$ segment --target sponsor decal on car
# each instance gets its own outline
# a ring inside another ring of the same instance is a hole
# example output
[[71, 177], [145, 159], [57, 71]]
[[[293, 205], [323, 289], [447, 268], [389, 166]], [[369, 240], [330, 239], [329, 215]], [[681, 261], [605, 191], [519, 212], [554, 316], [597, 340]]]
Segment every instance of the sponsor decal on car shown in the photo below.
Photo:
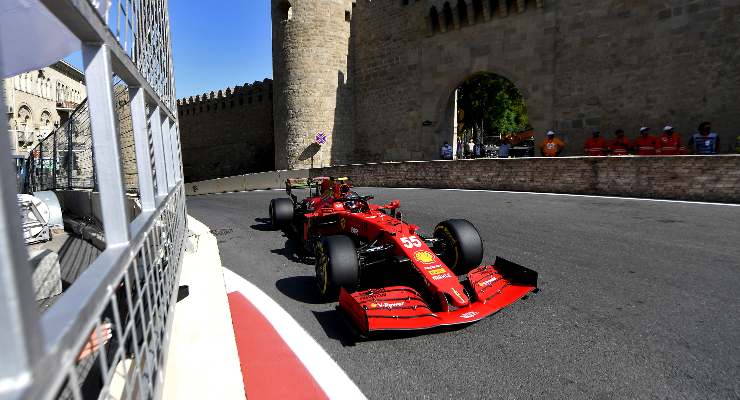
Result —
[[340, 220], [340, 225], [342, 229], [345, 229], [346, 225], [346, 219], [342, 218]]
[[472, 311], [471, 311], [460, 315], [461, 318], [468, 319], [475, 317], [477, 314], [478, 316], [478, 312]]
[[414, 257], [416, 261], [426, 264], [430, 264], [435, 262], [435, 255], [429, 251], [423, 250], [419, 250], [414, 253]]
[[433, 276], [432, 279], [434, 280], [438, 280], [450, 278], [452, 277], [450, 273], [445, 273], [445, 274]]
[[427, 272], [431, 275], [436, 275], [443, 274], [447, 271], [446, 270], [445, 268], [438, 268], [436, 269], [430, 270]]
[[355, 227], [351, 227], [350, 230], [352, 234], [359, 234], [359, 229]]
[[424, 269], [428, 271], [428, 270], [437, 269], [435, 268], [440, 268], [443, 266], [440, 264], [436, 264], [434, 265], [424, 266]]
[[395, 302], [391, 303], [387, 302], [382, 302], [372, 303], [370, 304], [370, 308], [375, 309], [391, 309], [401, 307], [405, 304], [404, 300], [399, 302]]
[[492, 277], [484, 281], [478, 283], [478, 285], [481, 287], [485, 287], [490, 286], [499, 279], [496, 278], [498, 277]]

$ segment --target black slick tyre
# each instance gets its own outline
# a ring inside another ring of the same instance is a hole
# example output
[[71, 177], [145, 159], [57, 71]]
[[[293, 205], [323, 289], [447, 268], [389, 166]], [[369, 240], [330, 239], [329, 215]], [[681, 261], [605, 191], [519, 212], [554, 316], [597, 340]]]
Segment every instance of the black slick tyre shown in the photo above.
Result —
[[438, 224], [435, 228], [434, 233], [434, 237], [440, 240], [442, 252], [440, 257], [444, 263], [456, 273], [461, 274], [469, 272], [473, 268], [479, 266], [482, 260], [483, 254], [483, 247], [482, 240], [479, 233], [472, 223], [463, 219], [449, 219]]
[[278, 229], [283, 228], [293, 220], [293, 203], [290, 199], [284, 198], [271, 199], [269, 210], [270, 221], [273, 228]]
[[319, 293], [326, 301], [335, 301], [338, 297], [340, 288], [343, 287], [351, 292], [356, 288], [359, 276], [359, 262], [356, 247], [352, 239], [347, 236], [338, 235], [324, 237], [317, 243], [315, 252], [316, 266], [316, 280]]

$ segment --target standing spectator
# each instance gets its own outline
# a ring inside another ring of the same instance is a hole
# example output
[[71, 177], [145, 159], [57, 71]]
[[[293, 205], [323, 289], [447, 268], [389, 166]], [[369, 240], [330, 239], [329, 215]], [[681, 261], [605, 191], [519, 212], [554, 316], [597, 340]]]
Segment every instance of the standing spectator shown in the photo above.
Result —
[[446, 141], [445, 141], [440, 150], [440, 155], [442, 159], [448, 160], [452, 159], [452, 146]]
[[458, 137], [457, 142], [457, 152], [456, 152], [458, 160], [459, 159], [464, 158], [463, 142], [462, 138]]
[[504, 136], [504, 137], [499, 147], [498, 152], [498, 157], [501, 158], [508, 158], [509, 154], [509, 151], [511, 147], [510, 140], [508, 136]]
[[624, 130], [620, 129], [615, 131], [616, 138], [608, 144], [608, 149], [611, 155], [619, 156], [623, 156], [628, 155], [631, 148], [632, 148], [632, 144], [629, 139], [625, 137]]
[[663, 133], [660, 138], [657, 150], [657, 153], [663, 155], [677, 155], [685, 153], [685, 147], [681, 143], [681, 139], [680, 135], [674, 132], [674, 128], [669, 125], [664, 127]]
[[711, 123], [705, 121], [700, 124], [698, 128], [698, 132], [692, 136], [689, 142], [689, 146], [691, 146], [694, 154], [702, 154], [707, 155], [719, 153], [720, 145], [718, 133], [711, 132]]
[[551, 131], [547, 131], [547, 137], [542, 143], [540, 147], [540, 152], [542, 157], [556, 157], [560, 155], [565, 147], [565, 143], [560, 139], [555, 137], [555, 132]]
[[636, 155], [656, 155], [657, 149], [659, 147], [659, 143], [658, 139], [650, 134], [650, 127], [641, 127], [640, 130], [640, 136], [635, 141], [635, 147], [637, 151]]
[[475, 144], [475, 148], [474, 153], [476, 158], [480, 158], [482, 154], [482, 145], [480, 141], [480, 140]]
[[594, 131], [592, 134], [592, 138], [588, 138], [584, 146], [584, 151], [587, 156], [606, 156], [607, 146], [606, 141], [601, 137], [599, 131]]
[[474, 142], [472, 138], [471, 138], [467, 144], [467, 152], [468, 158], [474, 158], [475, 143]]

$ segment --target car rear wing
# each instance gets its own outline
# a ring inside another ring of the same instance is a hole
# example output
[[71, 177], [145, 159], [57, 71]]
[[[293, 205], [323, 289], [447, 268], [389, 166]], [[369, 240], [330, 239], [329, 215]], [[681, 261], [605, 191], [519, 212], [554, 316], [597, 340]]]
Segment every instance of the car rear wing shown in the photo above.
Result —
[[290, 178], [286, 179], [286, 192], [293, 200], [295, 202], [297, 201], [297, 197], [291, 192], [295, 189], [310, 189], [311, 195], [315, 195], [314, 191], [318, 192], [318, 184], [326, 179], [331, 179], [328, 177], [315, 177], [313, 178]]

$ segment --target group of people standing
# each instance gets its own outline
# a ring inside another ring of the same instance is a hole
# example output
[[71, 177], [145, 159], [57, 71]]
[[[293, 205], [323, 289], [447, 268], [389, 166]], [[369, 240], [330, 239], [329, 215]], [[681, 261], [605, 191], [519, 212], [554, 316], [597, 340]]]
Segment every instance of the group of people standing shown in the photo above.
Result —
[[[687, 147], [683, 145], [680, 135], [670, 125], [664, 126], [662, 134], [658, 137], [652, 135], [650, 127], [641, 127], [639, 136], [633, 141], [626, 137], [623, 129], [615, 130], [615, 139], [608, 141], [602, 138], [599, 131], [594, 131], [591, 138], [586, 141], [584, 147], [585, 154], [589, 156], [604, 156], [608, 155], [623, 156], [632, 154], [639, 155], [673, 155], [690, 154], [710, 155], [719, 153], [720, 143], [718, 134], [712, 131], [710, 122], [703, 122], [698, 126], [698, 131], [691, 136]], [[547, 132], [547, 138], [540, 144], [540, 155], [546, 157], [556, 157], [560, 155], [565, 147], [565, 143], [556, 137], [554, 131]]]
[[[666, 125], [659, 136], [652, 135], [650, 127], [641, 127], [637, 138], [633, 140], [626, 137], [624, 129], [617, 129], [612, 140], [605, 140], [599, 131], [594, 131], [591, 138], [587, 139], [583, 148], [586, 156], [603, 156], [650, 155], [681, 155], [686, 154], [711, 155], [720, 153], [720, 139], [718, 134], [712, 131], [711, 122], [702, 122], [695, 133], [689, 139], [688, 144], [684, 145], [681, 137], [671, 125]], [[557, 137], [555, 131], [549, 131], [546, 138], [539, 146], [539, 155], [546, 157], [556, 157], [561, 155], [566, 145], [564, 141]], [[482, 146], [471, 139], [467, 144], [458, 139], [457, 152], [459, 158], [475, 158], [483, 155]], [[446, 159], [453, 159], [453, 147], [446, 141], [441, 149], [441, 158]], [[504, 139], [498, 149], [498, 157], [507, 157], [510, 146], [509, 141]], [[736, 152], [740, 153], [740, 136], [737, 137]]]

